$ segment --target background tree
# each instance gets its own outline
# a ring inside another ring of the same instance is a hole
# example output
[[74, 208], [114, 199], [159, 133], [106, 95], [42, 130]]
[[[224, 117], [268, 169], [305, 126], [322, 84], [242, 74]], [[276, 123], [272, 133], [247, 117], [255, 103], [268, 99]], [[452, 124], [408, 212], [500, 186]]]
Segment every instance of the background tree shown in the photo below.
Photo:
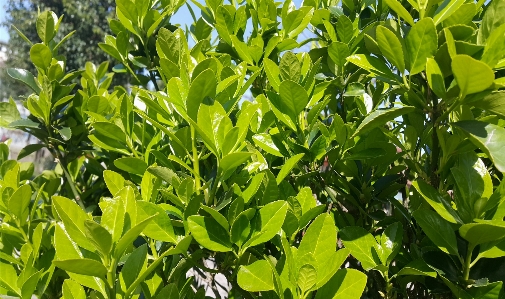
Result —
[[107, 20], [115, 16], [115, 0], [66, 1], [62, 0], [50, 0], [38, 1], [34, 0], [24, 1], [8, 0], [5, 6], [7, 18], [2, 25], [8, 27], [10, 38], [9, 42], [8, 57], [4, 68], [0, 73], [0, 81], [3, 85], [0, 89], [0, 98], [7, 98], [11, 96], [15, 98], [30, 93], [26, 87], [8, 76], [5, 70], [12, 67], [27, 69], [33, 73], [36, 69], [29, 61], [29, 55], [30, 45], [20, 37], [11, 24], [25, 34], [28, 39], [39, 42], [35, 25], [38, 11], [50, 10], [55, 12], [58, 16], [65, 15], [55, 40], [59, 40], [69, 33], [75, 30], [75, 34], [71, 38], [71, 42], [66, 43], [60, 48], [59, 53], [67, 58], [66, 65], [67, 71], [82, 68], [87, 60], [97, 63], [107, 60], [113, 60], [105, 53], [97, 50], [97, 44], [103, 41], [104, 36], [111, 32]]

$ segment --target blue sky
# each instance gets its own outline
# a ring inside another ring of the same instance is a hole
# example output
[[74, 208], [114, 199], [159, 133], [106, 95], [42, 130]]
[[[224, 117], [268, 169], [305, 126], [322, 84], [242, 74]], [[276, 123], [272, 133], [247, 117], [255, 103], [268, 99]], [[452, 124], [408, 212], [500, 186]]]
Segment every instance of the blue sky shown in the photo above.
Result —
[[[7, 42], [9, 38], [9, 36], [7, 32], [7, 28], [2, 26], [1, 28], [0, 26], [0, 41], [5, 42]], [[5, 19], [5, 11], [4, 7], [6, 0], [0, 0], [0, 22], [3, 22]]]

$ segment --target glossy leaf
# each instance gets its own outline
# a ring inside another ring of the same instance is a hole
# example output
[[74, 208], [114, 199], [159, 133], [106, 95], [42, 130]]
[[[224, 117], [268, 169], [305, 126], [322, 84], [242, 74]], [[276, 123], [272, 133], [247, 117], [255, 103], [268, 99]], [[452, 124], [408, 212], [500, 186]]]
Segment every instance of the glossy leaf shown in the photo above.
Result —
[[128, 288], [133, 284], [136, 279], [141, 273], [147, 262], [147, 243], [135, 249], [131, 254], [130, 254], [123, 267], [121, 271], [121, 275], [125, 284], [126, 288]]
[[237, 281], [239, 286], [243, 289], [252, 292], [257, 292], [273, 290], [274, 289], [273, 274], [270, 269], [270, 266], [267, 261], [263, 260], [259, 260], [247, 266], [241, 266], [238, 272], [237, 277]]
[[276, 180], [278, 185], [281, 183], [301, 159], [303, 158], [304, 154], [302, 153], [294, 156], [288, 159], [284, 164], [278, 174]]
[[328, 283], [323, 286], [316, 294], [316, 299], [325, 299], [329, 298], [334, 299], [340, 298], [353, 299], [359, 299], [364, 291], [367, 281], [367, 276], [357, 270], [353, 269], [339, 269], [335, 274]]
[[62, 287], [63, 294], [63, 298], [66, 299], [86, 299], [86, 295], [84, 289], [81, 285], [74, 281], [70, 279], [66, 279], [63, 284], [63, 289]]
[[408, 23], [412, 26], [414, 26], [414, 21], [412, 17], [408, 11], [403, 7], [401, 3], [396, 0], [386, 0], [385, 2], [398, 16], [402, 18]]
[[129, 173], [140, 175], [143, 175], [147, 168], [147, 164], [142, 160], [137, 158], [125, 157], [127, 158], [121, 158], [117, 159], [114, 161], [114, 165], [118, 168]]
[[429, 267], [429, 265], [421, 259], [418, 259], [413, 261], [409, 263], [400, 270], [397, 275], [401, 276], [402, 275], [414, 275], [429, 276], [435, 278], [437, 275], [436, 271]]
[[211, 217], [197, 216], [190, 216], [188, 219], [188, 227], [196, 241], [201, 245], [207, 249], [220, 252], [224, 252], [231, 251], [231, 246], [230, 237], [228, 233], [215, 219]]
[[18, 80], [22, 82], [32, 89], [32, 91], [38, 93], [40, 92], [40, 88], [37, 83], [32, 73], [28, 71], [23, 69], [14, 68], [11, 68], [7, 69], [7, 74], [14, 79]]
[[402, 74], [405, 69], [405, 63], [404, 59], [403, 48], [401, 44], [396, 35], [387, 28], [383, 26], [377, 26], [376, 33], [376, 37], [379, 48], [381, 52], [392, 64], [396, 66]]
[[11, 196], [8, 203], [8, 207], [11, 212], [17, 219], [22, 226], [26, 222], [28, 215], [28, 210], [32, 194], [32, 188], [28, 185], [23, 185], [16, 190]]
[[63, 223], [64, 223], [66, 232], [69, 234], [73, 241], [74, 241], [80, 246], [84, 248], [89, 250], [94, 251], [94, 246], [90, 243], [85, 234], [85, 222], [88, 218], [84, 211], [74, 202], [67, 198], [59, 196], [55, 196], [52, 198], [55, 209]]
[[149, 237], [156, 240], [173, 243], [173, 244], [177, 243], [176, 237], [174, 231], [171, 220], [164, 210], [158, 205], [151, 203], [143, 201], [137, 201], [137, 215], [138, 219], [145, 219], [152, 215], [157, 213], [157, 216], [153, 218], [143, 231], [144, 234]]
[[377, 254], [377, 243], [373, 236], [364, 229], [360, 227], [345, 227], [339, 231], [339, 236], [344, 244], [345, 248], [349, 249], [354, 257], [359, 260], [363, 268], [368, 271], [369, 270], [380, 264], [379, 256]]
[[476, 245], [499, 240], [505, 237], [505, 224], [501, 221], [486, 221], [482, 220], [477, 223], [471, 223], [462, 225], [459, 229], [460, 235], [471, 244]]
[[463, 98], [467, 95], [483, 91], [484, 90], [491, 86], [495, 78], [494, 73], [490, 67], [484, 63], [476, 60], [468, 55], [457, 55], [452, 58], [451, 68], [460, 89], [460, 97]]
[[85, 258], [79, 259], [57, 260], [53, 260], [53, 264], [57, 267], [66, 271], [70, 272], [90, 276], [99, 277], [101, 278], [106, 276], [107, 270], [104, 265], [100, 262], [91, 259]]
[[450, 254], [454, 255], [458, 255], [458, 251], [455, 232], [453, 230], [450, 224], [442, 218], [436, 213], [432, 211], [428, 210], [418, 210], [413, 213], [414, 217], [423, 230], [433, 243], [439, 247], [443, 251]]
[[429, 18], [424, 18], [415, 24], [409, 32], [406, 39], [406, 46], [410, 63], [409, 73], [412, 75], [416, 74], [424, 70], [427, 58], [433, 57], [438, 47], [438, 42], [437, 33], [433, 19]]
[[428, 82], [430, 87], [436, 95], [440, 98], [446, 98], [446, 90], [444, 81], [444, 77], [436, 61], [432, 58], [428, 58], [426, 66], [426, 74]]
[[439, 192], [430, 185], [422, 180], [415, 180], [412, 184], [419, 193], [434, 210], [444, 219], [452, 223], [460, 223], [462, 222], [458, 215], [452, 208], [450, 204], [446, 199], [441, 196]]
[[251, 221], [253, 232], [251, 238], [246, 242], [245, 246], [248, 247], [257, 245], [268, 241], [271, 239], [280, 231], [286, 215], [287, 211], [288, 204], [283, 201], [276, 201], [268, 204], [263, 207], [257, 212], [255, 217]]
[[366, 132], [383, 125], [392, 120], [398, 117], [411, 112], [415, 110], [415, 107], [406, 106], [404, 107], [395, 107], [388, 109], [381, 110], [377, 110], [368, 115], [361, 123], [356, 130], [352, 136], [357, 136], [357, 135], [366, 133]]

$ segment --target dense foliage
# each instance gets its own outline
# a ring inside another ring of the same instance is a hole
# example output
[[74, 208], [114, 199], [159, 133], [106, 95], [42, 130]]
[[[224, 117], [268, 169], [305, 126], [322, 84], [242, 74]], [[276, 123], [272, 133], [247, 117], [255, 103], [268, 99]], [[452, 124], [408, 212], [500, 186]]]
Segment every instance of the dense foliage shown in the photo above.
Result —
[[[27, 131], [42, 142], [25, 147], [17, 159], [46, 146], [59, 165], [33, 178], [32, 165], [9, 159], [8, 145], [0, 144], [1, 201], [0, 293], [25, 299], [35, 294], [40, 298], [203, 298], [207, 295], [232, 298], [503, 298], [505, 273], [505, 102], [503, 69], [505, 65], [505, 0], [479, 1], [452, 0], [434, 1], [358, 1], [306, 0], [298, 8], [289, 0], [282, 3], [266, 0], [193, 2], [201, 9], [201, 16], [188, 28], [177, 28], [169, 20], [185, 2], [165, 0], [116, 0], [116, 19], [110, 20], [111, 34], [98, 46], [117, 61], [117, 65], [87, 63], [82, 71], [69, 71], [58, 51], [62, 44], [72, 44], [72, 38], [53, 39], [61, 29], [59, 16], [47, 10], [37, 15], [37, 39], [26, 38], [36, 75], [22, 69], [9, 69], [9, 74], [32, 89], [24, 103], [32, 115], [21, 120], [13, 101], [0, 103], [1, 126]], [[129, 89], [111, 85], [113, 75], [110, 71], [130, 74], [135, 82]], [[190, 270], [205, 278], [204, 283], [186, 275]], [[188, 38], [194, 39], [194, 47], [188, 48]], [[251, 101], [244, 101], [246, 92], [253, 96]]]
[[[64, 55], [68, 69], [75, 70], [82, 68], [87, 61], [98, 62], [106, 60], [113, 60], [105, 53], [97, 50], [97, 44], [102, 41], [105, 35], [111, 33], [107, 20], [115, 16], [115, 0], [98, 0], [76, 1], [54, 0], [8, 0], [2, 2], [5, 6], [0, 7], [5, 10], [6, 20], [2, 25], [8, 28], [9, 35], [7, 59], [5, 66], [9, 68], [20, 68], [35, 72], [36, 68], [30, 61], [29, 53], [31, 45], [24, 40], [18, 33], [19, 30], [28, 38], [33, 41], [39, 40], [36, 29], [36, 22], [39, 11], [51, 10], [58, 16], [63, 16], [60, 29], [55, 37], [58, 41], [67, 34], [73, 32], [72, 41], [63, 44], [60, 49], [60, 54]], [[0, 98], [7, 98], [11, 96], [15, 99], [19, 96], [28, 95], [29, 89], [24, 85], [10, 78], [3, 70], [0, 74]], [[126, 82], [124, 77], [116, 81], [116, 84]]]

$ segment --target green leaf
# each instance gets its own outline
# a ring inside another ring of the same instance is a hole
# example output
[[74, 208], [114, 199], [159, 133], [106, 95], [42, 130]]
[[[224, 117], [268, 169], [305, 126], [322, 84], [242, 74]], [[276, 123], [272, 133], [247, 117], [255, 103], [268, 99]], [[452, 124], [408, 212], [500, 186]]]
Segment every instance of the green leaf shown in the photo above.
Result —
[[257, 245], [268, 241], [274, 237], [281, 229], [286, 215], [288, 206], [287, 202], [283, 201], [276, 201], [268, 204], [263, 207], [259, 210], [251, 221], [253, 232], [251, 237], [246, 243], [243, 247], [249, 247]]
[[115, 124], [108, 122], [94, 122], [93, 127], [98, 133], [102, 135], [118, 141], [124, 143], [126, 142], [126, 134]]
[[224, 229], [228, 231], [230, 228], [229, 222], [228, 221], [225, 216], [223, 216], [220, 212], [213, 208], [203, 205], [200, 207], [206, 212], [220, 224]]
[[114, 196], [125, 186], [125, 179], [119, 174], [113, 171], [109, 170], [105, 170], [103, 173], [104, 180], [111, 194]]
[[81, 285], [74, 281], [70, 279], [66, 279], [63, 284], [62, 290], [63, 294], [63, 299], [86, 299], [86, 295], [84, 289]]
[[418, 210], [413, 213], [414, 217], [425, 233], [433, 243], [437, 246], [443, 251], [450, 254], [458, 256], [458, 249], [457, 245], [456, 236], [449, 222], [446, 221], [442, 218], [436, 213], [432, 211], [428, 210]]
[[114, 161], [114, 165], [118, 168], [129, 173], [139, 175], [143, 175], [145, 172], [148, 166], [145, 161], [138, 158], [128, 157], [124, 157], [126, 158], [121, 158], [117, 159]]
[[175, 244], [177, 243], [176, 237], [174, 231], [171, 220], [163, 208], [156, 204], [144, 201], [137, 201], [137, 219], [144, 219], [149, 217], [149, 216], [157, 213], [157, 216], [153, 218], [143, 231], [145, 235], [153, 239], [161, 241], [168, 242]]
[[484, 43], [492, 33], [494, 31], [503, 24], [505, 24], [505, 16], [503, 13], [505, 9], [505, 1], [501, 0], [494, 0], [496, 1], [491, 1], [486, 9], [483, 17], [481, 23], [478, 36], [481, 43]]
[[14, 293], [19, 295], [21, 298], [21, 291], [18, 286], [17, 283], [18, 276], [16, 272], [16, 271], [12, 265], [1, 262], [0, 263], [0, 273], [3, 273], [0, 277], [0, 286]]
[[72, 132], [70, 128], [68, 127], [64, 127], [60, 129], [58, 129], [58, 132], [64, 141], [68, 141], [71, 137], [72, 136]]
[[295, 54], [291, 52], [286, 52], [282, 57], [280, 61], [279, 68], [281, 77], [285, 80], [291, 80], [295, 82], [298, 82], [300, 78], [301, 74], [301, 66], [300, 62]]
[[297, 283], [303, 294], [315, 286], [317, 279], [318, 274], [317, 271], [315, 267], [309, 264], [304, 264], [299, 270]]
[[451, 206], [450, 202], [444, 199], [437, 190], [430, 185], [424, 181], [419, 179], [411, 183], [414, 187], [419, 193], [436, 212], [443, 218], [448, 221], [452, 223], [462, 223], [460, 218]]
[[410, 60], [410, 68], [409, 72], [411, 76], [424, 70], [427, 58], [433, 57], [438, 47], [437, 31], [435, 27], [435, 24], [431, 18], [424, 18], [415, 24], [409, 32], [406, 39], [406, 45], [408, 56]]
[[[61, 223], [55, 226], [54, 246], [56, 250], [56, 259], [61, 260], [78, 259], [83, 257], [82, 253], [78, 246], [74, 242], [70, 240], [68, 234], [63, 231]], [[101, 279], [96, 279], [90, 276], [72, 273], [67, 273], [73, 281], [78, 281], [82, 285], [93, 289], [105, 294], [105, 285]]]
[[240, 245], [244, 243], [247, 239], [249, 235], [251, 230], [250, 219], [244, 214], [240, 214], [235, 220], [232, 225], [231, 230], [231, 241], [232, 243]]
[[486, 64], [467, 55], [455, 55], [452, 59], [451, 68], [460, 89], [460, 98], [463, 99], [466, 95], [476, 93], [485, 90], [491, 86], [495, 78], [493, 70]]
[[74, 202], [67, 198], [59, 196], [53, 196], [52, 201], [55, 209], [59, 217], [63, 222], [65, 226], [66, 231], [75, 243], [88, 250], [93, 251], [95, 250], [94, 246], [90, 243], [85, 234], [86, 229], [84, 224], [85, 220], [89, 219], [85, 212]]
[[37, 83], [33, 74], [27, 70], [15, 68], [8, 68], [7, 70], [7, 74], [14, 79], [18, 80], [22, 82], [32, 89], [36, 94], [40, 93], [40, 88]]
[[342, 67], [343, 67], [346, 62], [347, 57], [351, 54], [347, 45], [343, 43], [339, 42], [332, 42], [328, 47], [328, 54], [331, 59], [337, 66]]
[[44, 70], [46, 70], [49, 66], [51, 64], [52, 56], [51, 50], [46, 45], [38, 43], [33, 45], [30, 50], [30, 58], [35, 66]]
[[482, 160], [473, 152], [468, 152], [459, 155], [456, 165], [450, 169], [457, 186], [455, 200], [458, 212], [459, 215], [463, 218], [465, 223], [472, 222], [472, 219], [477, 218], [484, 212], [485, 204], [493, 193], [493, 185], [491, 177], [486, 168], [486, 166]]
[[487, 111], [501, 115], [503, 117], [505, 117], [505, 91], [495, 91], [481, 99], [473, 101], [468, 104]]
[[114, 256], [118, 259], [120, 258], [127, 248], [129, 246], [134, 242], [145, 228], [150, 222], [153, 218], [157, 216], [157, 214], [154, 214], [138, 223], [124, 234], [116, 245], [114, 252]]
[[336, 299], [340, 298], [351, 299], [360, 299], [365, 288], [367, 280], [367, 276], [359, 271], [354, 269], [339, 269], [335, 274], [322, 288], [317, 291], [315, 299]]
[[20, 120], [21, 118], [20, 114], [17, 108], [16, 104], [12, 98], [10, 98], [8, 102], [0, 102], [0, 127], [9, 127], [9, 126], [12, 122]]
[[392, 120], [400, 116], [413, 112], [416, 108], [409, 106], [405, 106], [403, 107], [395, 107], [387, 109], [381, 110], [380, 109], [375, 111], [370, 114], [363, 120], [354, 133], [353, 137], [358, 135], [363, 134], [373, 129], [383, 125]]
[[113, 242], [117, 242], [121, 237], [123, 232], [125, 216], [125, 204], [123, 200], [119, 197], [111, 198], [104, 198], [99, 204], [102, 211], [101, 225], [105, 227], [111, 234]]
[[377, 246], [377, 243], [374, 237], [363, 228], [361, 227], [354, 227], [348, 226], [339, 231], [339, 235], [343, 242], [345, 247], [350, 250], [352, 255], [361, 262], [362, 267], [367, 271], [371, 269], [380, 264], [380, 260], [376, 250]]
[[420, 259], [413, 261], [409, 263], [400, 270], [397, 274], [398, 276], [407, 275], [414, 275], [427, 276], [435, 278], [437, 277], [437, 272], [430, 267], [424, 260]]
[[261, 134], [257, 134], [252, 137], [254, 144], [264, 150], [266, 152], [275, 156], [282, 157], [284, 156], [279, 152], [279, 150], [273, 141], [271, 135], [267, 133], [263, 133]]
[[505, 237], [505, 225], [503, 221], [489, 220], [479, 220], [479, 223], [471, 223], [462, 225], [459, 229], [460, 236], [474, 246], [485, 243], [499, 240]]
[[289, 38], [293, 38], [296, 39], [301, 32], [306, 29], [309, 23], [310, 22], [314, 12], [314, 8], [303, 6], [297, 11], [301, 12], [301, 16], [304, 17], [299, 21], [295, 21], [293, 26], [291, 26], [291, 29], [288, 35]]
[[88, 276], [92, 276], [101, 278], [105, 278], [107, 271], [106, 267], [100, 262], [91, 259], [85, 258], [81, 258], [79, 259], [55, 260], [52, 262], [55, 266], [63, 270], [74, 273]]
[[32, 192], [30, 185], [23, 185], [17, 189], [11, 196], [8, 202], [8, 207], [11, 213], [15, 216], [22, 227], [26, 223], [28, 215], [29, 209], [29, 205], [31, 200]]
[[278, 185], [289, 175], [291, 171], [296, 165], [303, 157], [305, 153], [301, 153], [291, 157], [286, 161], [279, 172], [277, 176], [276, 181]]
[[456, 12], [465, 2], [465, 0], [445, 0], [438, 8], [435, 12], [435, 15], [433, 19], [436, 26], [442, 22]]
[[376, 30], [376, 40], [378, 44], [379, 48], [381, 52], [393, 65], [397, 67], [401, 74], [405, 69], [405, 64], [404, 57], [403, 48], [397, 36], [391, 31], [387, 28], [383, 26], [379, 25]]
[[212, 142], [211, 146], [222, 151], [223, 151], [223, 145], [226, 134], [233, 128], [233, 124], [227, 115], [226, 112], [219, 102], [214, 102], [213, 105], [200, 105], [197, 118], [197, 122], [200, 132], [206, 135], [207, 139], [205, 140], [210, 140]]
[[305, 233], [298, 249], [298, 256], [301, 257], [307, 254], [311, 254], [315, 258], [316, 262], [317, 278], [317, 288], [321, 287], [324, 283], [330, 279], [336, 269], [332, 269], [330, 260], [334, 260], [337, 238], [337, 232], [333, 217], [326, 213], [321, 215], [320, 215], [314, 220]]
[[354, 28], [353, 24], [349, 18], [345, 15], [341, 15], [338, 19], [336, 26], [338, 36], [340, 40], [344, 43], [349, 43], [352, 39], [354, 36]]
[[270, 266], [268, 262], [264, 260], [259, 260], [247, 266], [240, 266], [237, 276], [237, 282], [240, 287], [245, 290], [251, 292], [259, 292], [273, 290], [274, 288], [273, 274], [271, 270]]
[[479, 256], [485, 258], [497, 258], [505, 256], [505, 239], [501, 240], [480, 245], [480, 249]]
[[187, 99], [187, 113], [190, 118], [196, 121], [200, 105], [206, 97], [214, 98], [216, 94], [217, 83], [216, 76], [211, 69], [207, 69], [200, 73], [192, 82], [189, 89]]
[[385, 2], [393, 11], [397, 13], [398, 17], [400, 17], [404, 19], [409, 25], [414, 26], [414, 21], [410, 13], [403, 7], [401, 3], [396, 0], [385, 0]]
[[464, 132], [473, 143], [489, 156], [494, 163], [495, 167], [501, 172], [505, 172], [505, 152], [503, 151], [505, 136], [505, 129], [496, 125], [473, 120], [466, 121], [461, 121], [453, 124]]
[[171, 185], [177, 184], [178, 181], [179, 183], [179, 179], [176, 173], [170, 169], [165, 167], [155, 166], [151, 166], [146, 170], [149, 172], [162, 180], [163, 180]]
[[268, 78], [270, 84], [276, 92], [279, 92], [279, 88], [281, 81], [279, 75], [280, 77], [280, 71], [278, 66], [274, 62], [267, 58], [265, 58], [263, 62], [263, 67]]
[[58, 19], [55, 13], [51, 11], [43, 11], [38, 17], [36, 23], [36, 27], [38, 35], [43, 43], [48, 44], [52, 40], [56, 33], [55, 29], [55, 25], [58, 23]]
[[252, 153], [246, 152], [236, 152], [227, 155], [221, 159], [219, 166], [220, 171], [224, 174], [233, 170], [247, 161], [251, 157]]
[[112, 237], [110, 233], [103, 227], [99, 224], [91, 220], [85, 220], [85, 226], [86, 230], [85, 233], [89, 240], [93, 243], [100, 253], [104, 256], [108, 256], [112, 249]]
[[[39, 282], [39, 281], [41, 274], [42, 276], [43, 270], [39, 270], [39, 271], [31, 275], [27, 274], [26, 276], [30, 275], [29, 276], [22, 284], [21, 290], [21, 294], [23, 299], [27, 299], [32, 298], [32, 296]], [[21, 277], [26, 273], [30, 273], [25, 270], [21, 273], [20, 277]], [[18, 284], [22, 283], [19, 279]]]
[[18, 160], [19, 160], [45, 147], [45, 145], [41, 144], [30, 144], [26, 146], [19, 152], [17, 159]]
[[254, 65], [254, 62], [250, 54], [250, 50], [248, 46], [243, 42], [238, 39], [235, 35], [231, 35], [230, 37], [232, 41], [233, 46], [240, 58], [241, 59], [251, 65]]
[[147, 263], [147, 244], [143, 244], [143, 245], [137, 248], [130, 254], [123, 267], [121, 271], [121, 275], [125, 284], [127, 290], [129, 288], [141, 273], [143, 269]]
[[298, 116], [305, 108], [307, 104], [309, 99], [306, 90], [302, 86], [295, 82], [290, 80], [285, 80], [280, 84], [279, 91], [280, 97], [270, 99], [276, 108], [283, 113], [287, 114], [293, 122], [298, 123]]
[[228, 233], [213, 217], [195, 216], [195, 215], [188, 218], [188, 227], [196, 241], [201, 245], [206, 248], [210, 250], [221, 252], [226, 252], [232, 250], [231, 246], [230, 237]]
[[380, 253], [380, 257], [383, 265], [388, 265], [392, 262], [396, 255], [402, 247], [403, 241], [402, 243], [403, 237], [403, 226], [399, 221], [388, 226], [381, 236], [379, 249]]
[[157, 299], [178, 299], [180, 298], [179, 293], [179, 291], [176, 284], [175, 283], [171, 283], [167, 285], [158, 293], [158, 295], [154, 298]]
[[432, 58], [428, 58], [426, 65], [426, 74], [429, 86], [433, 91], [439, 98], [446, 98], [446, 90], [444, 81], [444, 77], [436, 61]]
[[368, 56], [363, 54], [355, 54], [347, 57], [347, 61], [348, 61], [378, 76], [394, 80], [398, 79], [395, 76], [385, 63], [380, 59], [372, 56]]

